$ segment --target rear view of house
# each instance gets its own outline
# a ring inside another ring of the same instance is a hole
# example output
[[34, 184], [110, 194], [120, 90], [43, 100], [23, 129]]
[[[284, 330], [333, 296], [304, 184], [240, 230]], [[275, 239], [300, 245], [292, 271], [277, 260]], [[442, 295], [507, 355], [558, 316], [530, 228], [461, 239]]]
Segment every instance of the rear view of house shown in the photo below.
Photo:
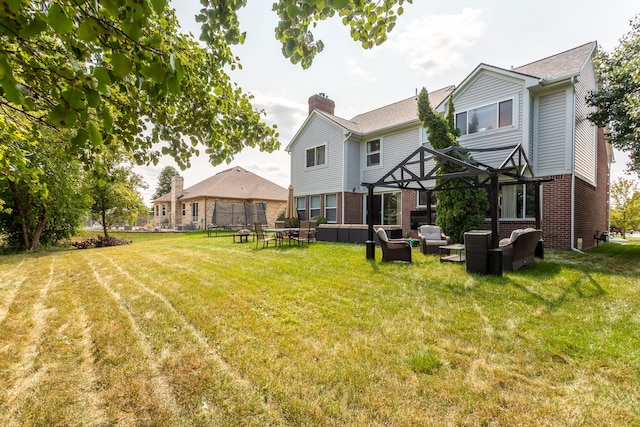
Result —
[[[593, 61], [597, 43], [592, 42], [511, 70], [480, 63], [458, 86], [429, 91], [432, 108], [444, 113], [449, 95], [454, 99], [456, 125], [460, 131], [459, 143], [466, 148], [495, 148], [518, 145], [523, 148], [535, 177], [548, 180], [540, 187], [541, 225], [546, 246], [557, 248], [590, 247], [594, 245], [594, 233], [608, 229], [608, 193], [611, 150], [604, 138], [604, 132], [586, 120], [590, 110], [585, 101], [588, 92], [597, 90]], [[422, 144], [428, 144], [428, 137], [417, 117], [417, 100], [413, 97], [345, 120], [334, 115], [334, 103], [321, 94], [309, 98], [310, 114], [286, 149], [291, 154], [291, 173], [299, 214], [304, 217], [324, 216], [331, 224], [366, 224], [367, 193], [362, 184], [376, 182]], [[427, 197], [424, 191], [394, 189], [379, 187], [373, 193], [373, 223], [400, 226], [406, 236], [428, 217]], [[513, 229], [535, 226], [535, 187], [524, 185], [505, 185], [500, 188], [499, 230], [502, 237], [508, 237]], [[491, 162], [496, 160], [477, 154], [477, 160]]]

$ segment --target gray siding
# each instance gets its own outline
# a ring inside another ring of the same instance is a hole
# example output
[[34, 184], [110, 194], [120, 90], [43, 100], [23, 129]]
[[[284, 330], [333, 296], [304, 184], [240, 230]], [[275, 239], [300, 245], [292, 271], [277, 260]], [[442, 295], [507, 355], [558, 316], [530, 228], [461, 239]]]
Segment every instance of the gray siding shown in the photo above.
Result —
[[[342, 191], [342, 169], [343, 143], [344, 137], [343, 128], [317, 114], [309, 122], [291, 149], [292, 184], [296, 195], [322, 194]], [[326, 165], [321, 167], [306, 168], [306, 149], [326, 144]]]
[[406, 158], [411, 153], [419, 147], [420, 131], [419, 126], [401, 131], [384, 135], [380, 137], [382, 141], [382, 146], [381, 167], [366, 168], [366, 142], [378, 138], [376, 137], [367, 138], [362, 144], [362, 172], [363, 182], [375, 182]]
[[345, 191], [352, 191], [354, 187], [357, 192], [360, 188], [361, 182], [361, 176], [360, 169], [361, 165], [360, 142], [351, 138], [346, 144], [345, 148], [346, 150], [346, 176]]
[[596, 84], [594, 71], [589, 63], [582, 71], [576, 86], [576, 93], [575, 97], [576, 107], [575, 141], [576, 147], [575, 170], [576, 168], [576, 175], [592, 185], [596, 186], [597, 168], [597, 127], [592, 124], [587, 118], [588, 114], [594, 111], [595, 107], [589, 107], [586, 103], [586, 97], [590, 91], [595, 90]]
[[537, 129], [534, 147], [534, 163], [536, 176], [541, 176], [568, 173], [570, 169], [570, 161], [568, 149], [568, 137], [567, 133], [569, 117], [567, 106], [567, 91], [560, 91], [551, 94], [540, 96], [538, 100], [538, 120], [536, 125]]
[[[526, 147], [528, 141], [523, 141], [524, 135], [523, 126], [529, 126], [523, 119], [523, 97], [524, 89], [523, 82], [519, 82], [513, 79], [504, 78], [489, 72], [485, 72], [479, 76], [462, 92], [454, 99], [455, 111], [462, 111], [513, 98], [515, 111], [513, 127], [497, 129], [463, 136], [459, 138], [460, 145], [469, 148], [493, 148], [511, 145], [522, 144]], [[496, 166], [510, 153], [506, 149], [492, 154], [482, 154], [478, 153], [474, 155], [474, 159]]]

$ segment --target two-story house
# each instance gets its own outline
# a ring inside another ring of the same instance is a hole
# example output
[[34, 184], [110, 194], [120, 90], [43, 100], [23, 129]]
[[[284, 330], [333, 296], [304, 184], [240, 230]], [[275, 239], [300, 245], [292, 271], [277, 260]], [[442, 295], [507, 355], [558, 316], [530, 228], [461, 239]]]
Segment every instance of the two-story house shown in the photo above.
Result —
[[[462, 131], [458, 142], [466, 148], [490, 148], [520, 144], [526, 153], [536, 177], [550, 179], [541, 186], [541, 225], [546, 246], [558, 248], [592, 247], [596, 231], [608, 230], [608, 202], [610, 150], [602, 131], [587, 120], [589, 110], [584, 97], [591, 91], [597, 90], [593, 59], [597, 46], [595, 41], [517, 68], [506, 69], [481, 63], [458, 85], [430, 92], [430, 103], [434, 109], [445, 113], [448, 96], [453, 97], [457, 127]], [[300, 217], [324, 216], [332, 224], [361, 224], [366, 222], [367, 190], [360, 184], [375, 182], [422, 144], [428, 144], [428, 137], [417, 116], [417, 99], [413, 97], [354, 117], [348, 120], [335, 116], [335, 103], [322, 94], [309, 97], [309, 115], [286, 149], [291, 155], [291, 177]], [[375, 224], [400, 225], [406, 235], [411, 233], [412, 217], [428, 208], [424, 191], [377, 188], [374, 195], [372, 216]], [[500, 234], [506, 238], [513, 229], [534, 225], [533, 187], [506, 185], [500, 189]]]

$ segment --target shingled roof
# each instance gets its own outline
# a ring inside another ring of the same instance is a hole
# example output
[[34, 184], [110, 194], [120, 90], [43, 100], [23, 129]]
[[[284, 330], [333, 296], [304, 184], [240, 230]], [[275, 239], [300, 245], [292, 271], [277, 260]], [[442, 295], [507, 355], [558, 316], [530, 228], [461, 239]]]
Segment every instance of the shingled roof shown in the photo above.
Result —
[[[418, 120], [417, 99], [416, 95], [412, 97], [356, 116], [349, 120], [338, 117], [316, 109], [316, 111], [349, 130], [354, 133], [363, 135], [400, 125], [413, 122]], [[449, 86], [429, 93], [429, 98], [431, 106], [435, 108], [445, 100], [453, 90], [455, 86]]]
[[597, 42], [593, 41], [566, 51], [513, 69], [513, 71], [534, 77], [552, 79], [568, 76], [579, 73], [585, 64], [593, 53], [597, 46]]
[[[222, 199], [286, 201], [288, 196], [288, 190], [276, 184], [240, 167], [233, 167], [212, 176], [184, 190], [182, 195], [178, 197], [181, 200], [205, 197]], [[165, 201], [170, 202], [170, 192], [153, 201], [156, 202], [161, 202]]]

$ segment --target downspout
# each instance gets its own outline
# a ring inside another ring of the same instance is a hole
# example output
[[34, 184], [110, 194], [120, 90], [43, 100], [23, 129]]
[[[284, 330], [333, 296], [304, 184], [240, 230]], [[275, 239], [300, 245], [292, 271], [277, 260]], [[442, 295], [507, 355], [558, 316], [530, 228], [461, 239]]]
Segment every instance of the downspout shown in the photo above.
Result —
[[344, 224], [345, 216], [345, 194], [347, 190], [346, 184], [347, 184], [346, 170], [347, 160], [348, 160], [347, 155], [347, 151], [345, 147], [347, 142], [351, 136], [353, 132], [347, 132], [343, 141], [342, 149], [343, 149], [342, 177], [341, 214], [341, 224]]
[[572, 141], [571, 145], [572, 147], [571, 170], [571, 191], [570, 228], [571, 250], [583, 254], [584, 252], [575, 247], [575, 196], [576, 150], [576, 96], [575, 85], [577, 81], [576, 76], [572, 76], [571, 79], [573, 95], [572, 102], [571, 136]]

